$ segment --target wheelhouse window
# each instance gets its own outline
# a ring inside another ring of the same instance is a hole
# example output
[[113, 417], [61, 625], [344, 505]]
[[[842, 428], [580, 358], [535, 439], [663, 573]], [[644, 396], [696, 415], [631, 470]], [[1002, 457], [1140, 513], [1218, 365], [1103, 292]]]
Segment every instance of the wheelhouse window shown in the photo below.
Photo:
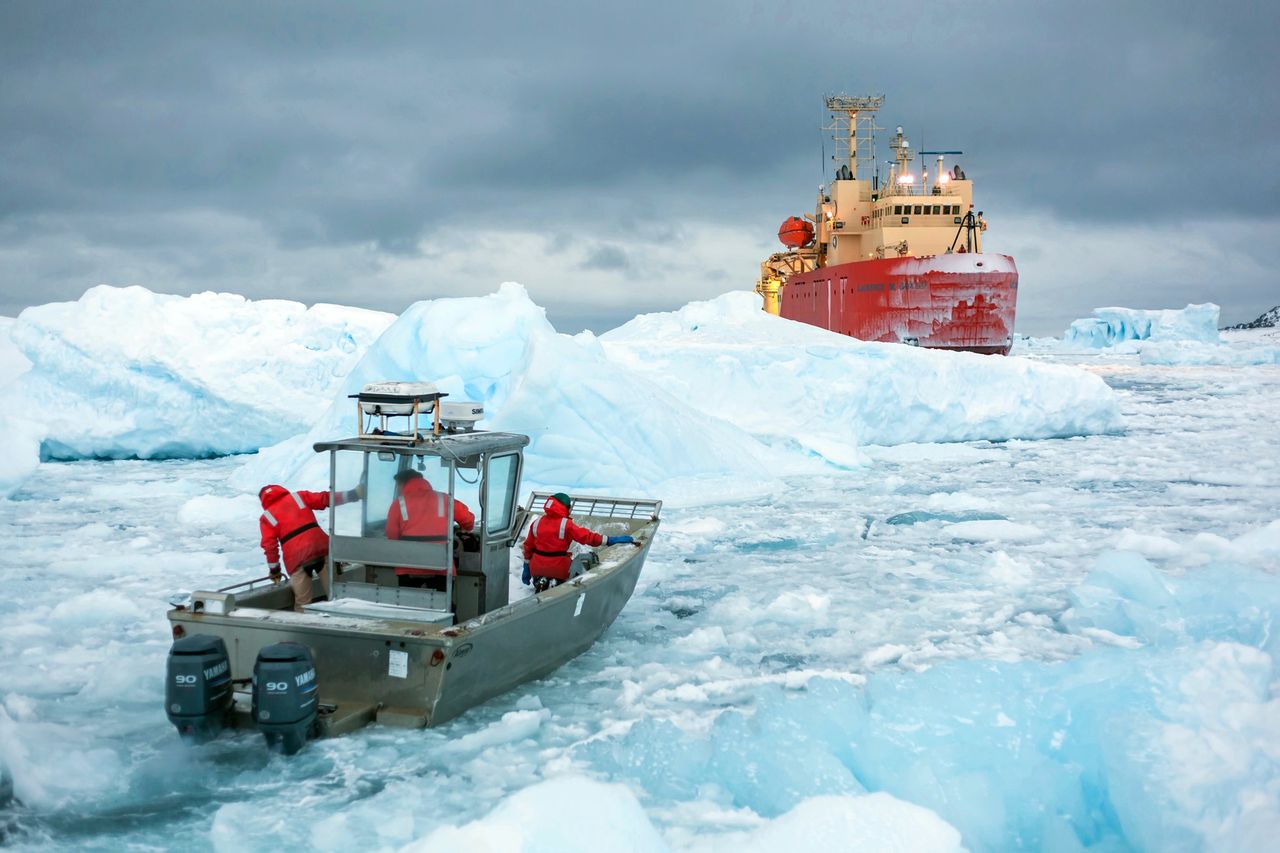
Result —
[[486, 483], [486, 504], [485, 509], [486, 529], [487, 533], [500, 533], [509, 529], [515, 502], [515, 491], [518, 485], [519, 457], [515, 454], [506, 454], [489, 459]]
[[401, 487], [395, 476], [403, 471], [413, 470], [435, 490], [447, 495], [449, 491], [448, 468], [439, 457], [427, 455], [411, 455], [385, 451], [342, 450], [335, 454], [335, 488], [340, 494], [356, 488], [359, 483], [364, 485], [364, 497], [333, 507], [334, 533], [339, 536], [368, 537], [385, 537], [388, 514], [397, 504]]

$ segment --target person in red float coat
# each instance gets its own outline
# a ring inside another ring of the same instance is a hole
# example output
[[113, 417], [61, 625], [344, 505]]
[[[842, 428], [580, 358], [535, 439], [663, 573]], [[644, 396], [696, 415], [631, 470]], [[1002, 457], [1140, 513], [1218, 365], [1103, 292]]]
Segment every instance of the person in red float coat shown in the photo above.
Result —
[[[277, 583], [281, 578], [281, 562], [288, 575], [295, 599], [294, 609], [299, 612], [313, 600], [312, 575], [316, 576], [322, 598], [326, 593], [322, 571], [329, 549], [329, 538], [316, 519], [315, 510], [326, 510], [330, 504], [330, 492], [299, 491], [294, 493], [279, 485], [264, 486], [258, 495], [264, 511], [260, 518], [261, 546], [264, 552], [271, 580]], [[362, 490], [358, 488], [337, 495], [336, 506], [362, 497]]]
[[635, 542], [631, 536], [606, 536], [577, 525], [570, 516], [570, 499], [565, 493], [556, 493], [544, 502], [544, 514], [532, 523], [523, 547], [525, 561], [523, 582], [527, 584], [532, 580], [535, 591], [540, 593], [569, 579], [572, 557], [568, 549], [571, 541], [592, 547]]
[[[388, 509], [386, 535], [388, 539], [396, 539], [445, 543], [447, 539], [447, 494], [436, 491], [419, 471], [406, 469], [396, 474], [395, 479], [399, 486], [399, 494]], [[417, 586], [444, 590], [444, 570], [397, 567], [395, 571], [401, 586]], [[453, 503], [453, 520], [464, 533], [473, 530], [475, 517], [465, 504], [455, 499]]]

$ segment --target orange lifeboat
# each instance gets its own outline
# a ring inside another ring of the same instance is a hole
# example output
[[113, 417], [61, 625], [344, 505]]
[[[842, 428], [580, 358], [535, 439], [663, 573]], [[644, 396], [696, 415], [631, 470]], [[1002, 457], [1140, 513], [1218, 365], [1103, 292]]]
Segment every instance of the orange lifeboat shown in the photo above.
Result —
[[779, 228], [778, 237], [784, 246], [791, 248], [799, 248], [809, 245], [814, 240], [814, 228], [811, 223], [798, 217], [793, 216], [786, 219]]

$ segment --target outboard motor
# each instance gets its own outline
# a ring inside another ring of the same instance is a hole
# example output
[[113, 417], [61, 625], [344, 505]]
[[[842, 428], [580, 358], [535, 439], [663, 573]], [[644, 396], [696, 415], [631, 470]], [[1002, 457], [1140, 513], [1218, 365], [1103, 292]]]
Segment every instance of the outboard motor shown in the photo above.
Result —
[[315, 667], [309, 649], [301, 643], [283, 642], [262, 647], [254, 666], [252, 702], [252, 716], [270, 746], [280, 745], [283, 753], [289, 755], [296, 753], [315, 732], [319, 706]]
[[168, 657], [165, 702], [167, 715], [183, 737], [199, 743], [210, 740], [224, 727], [232, 702], [231, 674], [227, 650], [223, 639], [206, 633], [179, 638], [173, 643]]

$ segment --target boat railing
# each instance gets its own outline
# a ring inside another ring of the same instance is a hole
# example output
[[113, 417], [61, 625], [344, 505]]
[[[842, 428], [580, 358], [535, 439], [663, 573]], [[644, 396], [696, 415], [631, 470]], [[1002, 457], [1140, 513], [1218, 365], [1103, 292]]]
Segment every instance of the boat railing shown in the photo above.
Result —
[[[570, 515], [601, 518], [635, 520], [640, 519], [658, 519], [662, 506], [662, 500], [587, 496], [571, 496]], [[531, 494], [528, 507], [535, 512], [555, 493], [536, 491]]]

